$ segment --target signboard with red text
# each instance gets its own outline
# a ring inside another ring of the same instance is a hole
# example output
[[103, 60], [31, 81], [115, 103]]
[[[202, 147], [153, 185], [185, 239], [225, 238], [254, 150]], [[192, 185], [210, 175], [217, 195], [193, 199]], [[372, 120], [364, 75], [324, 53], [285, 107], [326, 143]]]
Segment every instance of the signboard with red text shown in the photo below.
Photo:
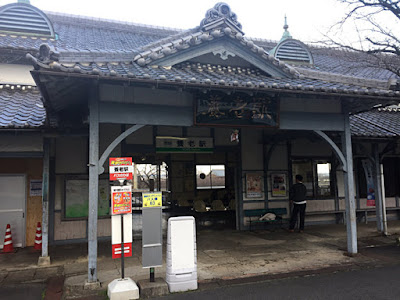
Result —
[[132, 180], [133, 178], [133, 171], [132, 158], [130, 157], [119, 157], [115, 158], [110, 158], [109, 161], [109, 166], [110, 180], [112, 181], [120, 179]]

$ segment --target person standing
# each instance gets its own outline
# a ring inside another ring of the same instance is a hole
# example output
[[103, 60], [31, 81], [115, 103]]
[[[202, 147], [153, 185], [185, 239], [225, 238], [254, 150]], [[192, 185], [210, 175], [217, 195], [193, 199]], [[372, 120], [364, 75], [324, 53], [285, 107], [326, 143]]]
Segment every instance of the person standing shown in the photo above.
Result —
[[306, 187], [303, 183], [303, 179], [302, 175], [295, 175], [296, 183], [289, 189], [289, 199], [293, 207], [292, 215], [290, 220], [290, 224], [289, 231], [294, 233], [294, 228], [296, 224], [297, 220], [297, 215], [300, 214], [300, 219], [299, 232], [303, 232], [304, 230], [305, 211], [306, 207], [306, 197], [307, 191]]

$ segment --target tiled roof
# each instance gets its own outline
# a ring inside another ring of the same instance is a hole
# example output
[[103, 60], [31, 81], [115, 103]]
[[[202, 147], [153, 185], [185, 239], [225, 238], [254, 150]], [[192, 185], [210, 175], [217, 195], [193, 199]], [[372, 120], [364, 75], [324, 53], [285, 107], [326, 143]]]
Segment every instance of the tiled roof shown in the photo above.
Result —
[[104, 51], [122, 51], [131, 52], [147, 44], [180, 32], [176, 29], [150, 26], [125, 22], [112, 21], [103, 19], [97, 19], [78, 16], [64, 15], [53, 13], [46, 13], [53, 24], [56, 38], [39, 38], [32, 36], [27, 36], [3, 33], [0, 32], [0, 48], [17, 49], [25, 50], [29, 51], [38, 49], [41, 44], [46, 43], [53, 47], [57, 52], [76, 51], [88, 52], [89, 51], [99, 52]]
[[[41, 43], [47, 43], [59, 56], [59, 62], [85, 62], [126, 61], [133, 60], [138, 52], [143, 53], [160, 45], [175, 41], [181, 36], [187, 36], [199, 31], [199, 27], [185, 31], [178, 29], [166, 28], [111, 20], [91, 18], [82, 16], [76, 16], [47, 12], [46, 14], [52, 23], [56, 34], [55, 38], [41, 38], [0, 33], [0, 49], [19, 50], [36, 54]], [[297, 70], [307, 69], [362, 78], [376, 79], [386, 81], [395, 75], [389, 71], [372, 65], [361, 54], [325, 48], [309, 47], [314, 59], [314, 64], [295, 66]], [[243, 37], [239, 32], [240, 41], [257, 50], [259, 46], [268, 51], [276, 46], [279, 42]], [[209, 38], [204, 35], [204, 39]]]
[[375, 109], [374, 110], [357, 114], [350, 116], [351, 131], [353, 136], [362, 137], [400, 137], [400, 109]]
[[330, 82], [316, 79], [309, 79], [303, 76], [296, 78], [276, 78], [268, 76], [260, 70], [253, 68], [228, 67], [217, 65], [194, 63], [185, 62], [171, 67], [146, 66], [142, 67], [135, 63], [129, 62], [120, 62], [99, 64], [99, 63], [82, 64], [78, 63], [70, 64], [64, 64], [57, 62], [44, 63], [30, 55], [28, 56], [36, 66], [52, 71], [70, 73], [83, 74], [106, 78], [135, 79], [149, 81], [155, 81], [167, 83], [204, 85], [209, 86], [225, 87], [229, 86], [247, 89], [279, 89], [322, 92], [333, 93], [342, 93], [352, 95], [356, 94], [363, 95], [395, 97], [400, 97], [400, 92], [373, 88], [366, 89], [359, 85]]
[[0, 85], [0, 128], [35, 128], [43, 126], [45, 124], [46, 116], [46, 111], [42, 102], [40, 93], [36, 89], [29, 86], [20, 86]]

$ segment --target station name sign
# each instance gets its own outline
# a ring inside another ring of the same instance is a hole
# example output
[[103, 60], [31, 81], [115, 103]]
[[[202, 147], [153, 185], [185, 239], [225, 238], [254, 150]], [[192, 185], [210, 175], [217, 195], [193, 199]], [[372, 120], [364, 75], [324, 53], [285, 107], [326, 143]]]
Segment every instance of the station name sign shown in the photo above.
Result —
[[172, 153], [176, 152], [183, 153], [213, 153], [214, 147], [213, 138], [209, 137], [172, 137], [156, 136], [156, 152]]
[[221, 91], [211, 91], [204, 93], [199, 93], [197, 96], [195, 111], [195, 125], [212, 125], [235, 126], [251, 126], [278, 127], [278, 101], [277, 97], [264, 94], [257, 94], [252, 96], [246, 93], [238, 92], [227, 94]]
[[133, 178], [133, 171], [132, 158], [130, 157], [119, 157], [115, 158], [110, 158], [109, 161], [109, 166], [110, 180], [112, 181], [120, 179], [132, 180]]

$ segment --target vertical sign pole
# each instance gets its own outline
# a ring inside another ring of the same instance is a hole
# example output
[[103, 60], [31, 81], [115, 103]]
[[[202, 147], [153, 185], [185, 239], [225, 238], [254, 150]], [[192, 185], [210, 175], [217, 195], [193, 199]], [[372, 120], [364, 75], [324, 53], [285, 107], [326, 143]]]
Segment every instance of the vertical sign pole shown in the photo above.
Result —
[[120, 278], [124, 279], [124, 258], [125, 254], [124, 245], [124, 214], [121, 214], [121, 273], [122, 277]]
[[155, 282], [155, 269], [156, 268], [152, 267], [150, 269], [150, 282]]

